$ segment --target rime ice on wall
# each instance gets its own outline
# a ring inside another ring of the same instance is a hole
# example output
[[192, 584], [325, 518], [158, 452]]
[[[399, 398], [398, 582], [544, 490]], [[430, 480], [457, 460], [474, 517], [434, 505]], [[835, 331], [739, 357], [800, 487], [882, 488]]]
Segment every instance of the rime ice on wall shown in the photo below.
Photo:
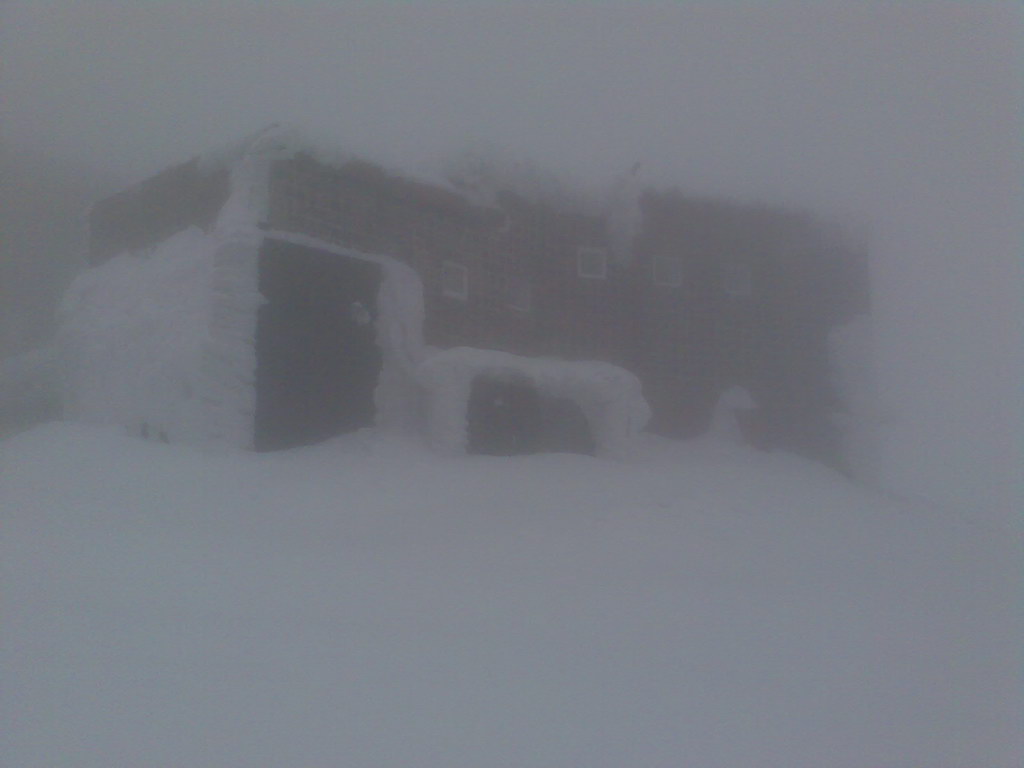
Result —
[[261, 239], [256, 233], [237, 231], [226, 240], [219, 242], [213, 258], [209, 323], [202, 347], [202, 395], [207, 416], [205, 440], [227, 447], [252, 448], [254, 435], [256, 350], [255, 339], [258, 309], [263, 300], [259, 292], [258, 264]]
[[123, 424], [172, 439], [191, 441], [201, 439], [205, 421], [201, 396], [203, 377], [201, 373], [202, 346], [207, 334], [216, 241], [194, 226], [177, 234], [155, 247], [138, 252], [121, 254], [81, 274], [68, 289], [59, 311], [61, 322], [58, 343], [64, 365], [64, 408], [68, 417], [98, 422]]
[[544, 396], [568, 399], [578, 404], [586, 417], [600, 454], [615, 457], [625, 456], [650, 416], [650, 410], [642, 395], [640, 382], [633, 374], [615, 365], [601, 362], [580, 362], [522, 357], [498, 351], [464, 348], [456, 348], [435, 353], [419, 366], [417, 377], [426, 394], [427, 428], [433, 446], [450, 453], [463, 453], [467, 442], [467, 411], [473, 380], [481, 376], [529, 381]]
[[253, 141], [231, 168], [231, 194], [209, 234], [193, 226], [152, 247], [121, 254], [81, 274], [69, 288], [61, 308], [60, 346], [64, 363], [64, 406], [67, 417], [125, 425], [134, 430], [176, 441], [218, 443], [233, 447], [251, 447], [254, 392], [256, 310], [261, 302], [258, 290], [259, 221], [265, 162]]
[[213, 231], [217, 246], [213, 257], [209, 325], [202, 351], [202, 393], [206, 418], [206, 441], [227, 447], [252, 448], [254, 435], [256, 349], [255, 340], [258, 308], [264, 300], [259, 292], [259, 251], [262, 240], [259, 224], [266, 206], [266, 189], [269, 158], [265, 148], [265, 138], [250, 141], [231, 167], [231, 192], [219, 215]]
[[411, 267], [394, 260], [386, 262], [378, 303], [377, 338], [382, 354], [382, 367], [375, 395], [378, 427], [397, 431], [415, 429], [419, 417], [416, 368], [426, 355], [422, 335], [424, 314], [422, 285], [418, 275]]
[[847, 468], [853, 477], [871, 485], [876, 485], [880, 482], [879, 454], [884, 421], [873, 361], [873, 330], [870, 316], [865, 314], [833, 329], [829, 336], [830, 367], [833, 374], [833, 382], [844, 410], [835, 417], [841, 431]]

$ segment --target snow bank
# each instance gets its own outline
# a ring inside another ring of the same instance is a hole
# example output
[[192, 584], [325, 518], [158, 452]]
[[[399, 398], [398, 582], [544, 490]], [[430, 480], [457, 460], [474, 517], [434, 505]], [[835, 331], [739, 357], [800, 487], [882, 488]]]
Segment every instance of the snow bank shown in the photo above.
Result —
[[592, 361], [580, 362], [541, 358], [528, 358], [497, 351], [461, 347], [435, 353], [418, 367], [417, 377], [426, 394], [427, 426], [431, 442], [443, 451], [457, 453], [464, 451], [467, 440], [467, 409], [473, 381], [479, 376], [527, 381], [546, 397], [569, 399], [578, 405], [586, 417], [593, 437], [601, 455], [619, 457], [629, 453], [638, 434], [650, 418], [650, 409], [642, 395], [640, 381], [629, 371], [608, 363]]
[[711, 451], [706, 444], [648, 437], [629, 463], [558, 454], [472, 461], [426, 452], [413, 441], [380, 447], [361, 433], [306, 449], [270, 454], [207, 454], [128, 439], [105, 429], [53, 424], [0, 442], [0, 560], [3, 564], [3, 620], [0, 624], [0, 754], [5, 768], [301, 768], [458, 767], [819, 768], [1020, 767], [1019, 538], [876, 497], [811, 462], [781, 453]]

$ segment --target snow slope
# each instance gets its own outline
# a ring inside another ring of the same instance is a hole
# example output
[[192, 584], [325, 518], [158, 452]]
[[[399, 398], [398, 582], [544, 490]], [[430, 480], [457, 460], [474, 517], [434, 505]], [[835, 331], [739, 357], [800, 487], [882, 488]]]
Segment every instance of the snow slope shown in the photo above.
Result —
[[1018, 628], [1014, 621], [1020, 539], [937, 512], [883, 501], [800, 459], [706, 443], [675, 443], [652, 438], [627, 462], [560, 454], [517, 458], [445, 457], [411, 442], [361, 433], [312, 448], [265, 455], [208, 452], [142, 441], [96, 426], [46, 425], [0, 442], [0, 555], [4, 612], [0, 635], [0, 761], [6, 768], [160, 768], [428, 766], [672, 766], [732, 768], [1005, 767], [1021, 765]]

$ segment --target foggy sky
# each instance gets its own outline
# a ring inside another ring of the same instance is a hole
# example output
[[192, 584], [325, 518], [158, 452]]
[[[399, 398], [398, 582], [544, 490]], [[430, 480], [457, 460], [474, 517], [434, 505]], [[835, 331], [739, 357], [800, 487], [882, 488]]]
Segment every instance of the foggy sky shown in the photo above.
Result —
[[462, 144], [489, 140], [526, 156], [576, 172], [610, 175], [641, 159], [653, 180], [703, 190], [873, 211], [872, 197], [891, 195], [909, 173], [928, 175], [931, 182], [963, 182], [964, 171], [987, 172], [1014, 147], [1017, 15], [1008, 7], [968, 4], [722, 5], [537, 3], [259, 2], [252, 0], [77, 3], [31, 0], [11, 3], [2, 19], [4, 134], [12, 140], [51, 147], [135, 178], [274, 121], [295, 121], [357, 150], [398, 162], [416, 162]]
[[649, 183], [679, 185], [690, 191], [807, 206], [870, 231], [884, 389], [892, 408], [913, 428], [919, 472], [950, 467], [950, 499], [1009, 488], [1020, 422], [1020, 335], [1021, 13], [1011, 3], [843, 3], [686, 5], [673, 3], [368, 3], [232, 0], [137, 2], [29, 0], [2, 5], [2, 139], [91, 163], [131, 181], [275, 121], [294, 122], [360, 153], [398, 165], [419, 165], [467, 145], [487, 142], [584, 180], [607, 179], [641, 160]]

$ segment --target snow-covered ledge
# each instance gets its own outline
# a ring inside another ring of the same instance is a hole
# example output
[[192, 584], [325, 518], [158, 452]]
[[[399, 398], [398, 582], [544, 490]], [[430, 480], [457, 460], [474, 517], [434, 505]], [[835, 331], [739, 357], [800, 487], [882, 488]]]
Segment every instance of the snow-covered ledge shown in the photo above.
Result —
[[579, 406], [586, 418], [600, 455], [614, 457], [627, 456], [650, 416], [650, 408], [643, 397], [640, 380], [627, 370], [609, 363], [590, 361], [569, 361], [545, 358], [529, 358], [498, 351], [462, 347], [437, 352], [418, 366], [417, 379], [426, 394], [427, 428], [431, 443], [441, 451], [460, 454], [466, 450], [468, 405], [473, 382], [479, 376], [529, 382], [545, 397], [570, 399]]

